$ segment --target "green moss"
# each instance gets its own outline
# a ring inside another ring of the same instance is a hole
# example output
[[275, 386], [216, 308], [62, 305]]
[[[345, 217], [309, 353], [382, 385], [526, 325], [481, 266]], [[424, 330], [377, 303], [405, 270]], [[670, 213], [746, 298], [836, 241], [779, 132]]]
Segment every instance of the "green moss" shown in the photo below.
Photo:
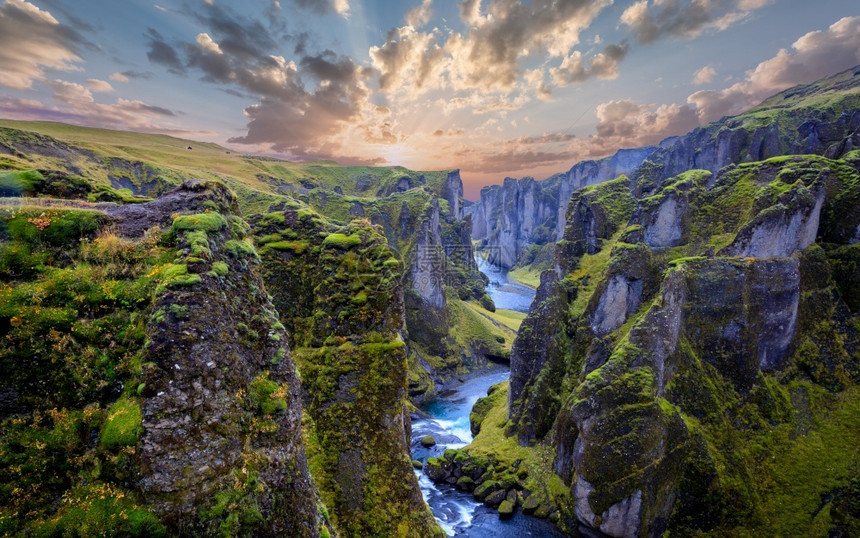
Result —
[[175, 303], [169, 306], [170, 312], [178, 319], [187, 319], [189, 315], [189, 311], [187, 306], [182, 305]]
[[237, 258], [250, 257], [256, 257], [257, 254], [253, 244], [250, 240], [246, 239], [235, 240], [234, 238], [225, 242], [224, 246], [225, 250]]
[[220, 213], [214, 212], [201, 213], [190, 215], [181, 215], [176, 217], [173, 222], [173, 230], [179, 231], [190, 230], [195, 231], [214, 232], [226, 227], [228, 224], [226, 220]]
[[101, 429], [100, 438], [100, 444], [111, 451], [122, 447], [136, 444], [141, 431], [142, 415], [140, 404], [137, 400], [129, 397], [123, 396], [109, 408], [105, 422]]
[[189, 273], [187, 264], [169, 264], [161, 269], [158, 273], [161, 282], [156, 290], [156, 294], [161, 294], [172, 288], [178, 288], [190, 286], [200, 283], [202, 280], [201, 275]]
[[266, 243], [264, 248], [278, 250], [282, 251], [289, 250], [299, 254], [303, 253], [309, 246], [309, 241], [276, 241], [274, 242]]
[[101, 482], [79, 487], [63, 496], [61, 508], [54, 517], [47, 521], [35, 532], [35, 536], [109, 536], [154, 537], [168, 536], [167, 530], [154, 514], [140, 507], [123, 491], [113, 485]]
[[350, 235], [346, 235], [341, 233], [331, 233], [323, 240], [323, 245], [343, 249], [345, 250], [357, 245], [361, 244], [362, 241], [359, 235], [354, 233]]
[[6, 232], [14, 240], [33, 246], [67, 247], [76, 245], [82, 238], [92, 237], [109, 219], [101, 213], [87, 210], [57, 209], [47, 209], [31, 207], [25, 207], [18, 209], [6, 209], [0, 208], [0, 238]]
[[222, 277], [226, 276], [229, 272], [229, 267], [227, 263], [222, 261], [217, 261], [212, 263], [212, 273], [216, 276]]
[[265, 415], [271, 415], [284, 412], [287, 408], [286, 397], [286, 385], [281, 385], [269, 379], [269, 371], [264, 371], [253, 380], [248, 389], [249, 402], [256, 407]]
[[285, 223], [285, 216], [283, 212], [278, 212], [276, 213], [270, 213], [263, 216], [263, 220], [266, 225], [276, 225]]

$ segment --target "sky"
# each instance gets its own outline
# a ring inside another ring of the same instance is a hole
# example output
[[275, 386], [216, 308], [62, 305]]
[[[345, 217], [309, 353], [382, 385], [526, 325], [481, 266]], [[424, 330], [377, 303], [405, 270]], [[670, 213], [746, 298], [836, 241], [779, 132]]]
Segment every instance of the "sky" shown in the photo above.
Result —
[[279, 156], [292, 160], [333, 160], [346, 165], [401, 165], [416, 170], [461, 169], [467, 199], [477, 199], [481, 186], [501, 182], [506, 176], [543, 178], [567, 170], [578, 161], [608, 156], [621, 148], [644, 146], [749, 108], [778, 91], [860, 65], [860, 9], [855, 0], [336, 0], [3, 0], [0, 4], [0, 118], [50, 120], [97, 127], [159, 133], [222, 144], [237, 151]]

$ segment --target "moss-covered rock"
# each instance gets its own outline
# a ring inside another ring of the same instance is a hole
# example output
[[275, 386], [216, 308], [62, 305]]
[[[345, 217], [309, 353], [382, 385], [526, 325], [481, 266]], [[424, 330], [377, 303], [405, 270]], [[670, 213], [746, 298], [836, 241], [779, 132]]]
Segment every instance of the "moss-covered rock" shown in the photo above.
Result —
[[253, 219], [255, 235], [264, 239], [267, 246], [286, 240], [304, 244], [302, 249], [263, 248], [262, 254], [268, 288], [289, 332], [302, 377], [308, 413], [307, 435], [311, 468], [336, 530], [347, 535], [403, 535], [426, 536], [441, 533], [422, 499], [413, 470], [405, 438], [408, 416], [405, 411], [407, 372], [406, 346], [397, 333], [403, 325], [403, 300], [400, 268], [379, 229], [365, 220], [356, 220], [343, 227], [333, 224], [312, 211], [285, 210], [278, 219], [269, 216]]

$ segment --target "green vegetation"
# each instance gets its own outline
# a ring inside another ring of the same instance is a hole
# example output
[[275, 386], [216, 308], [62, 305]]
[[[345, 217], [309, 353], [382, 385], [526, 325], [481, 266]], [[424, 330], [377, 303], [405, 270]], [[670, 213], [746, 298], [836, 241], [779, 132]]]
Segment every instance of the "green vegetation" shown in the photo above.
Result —
[[342, 249], [348, 249], [351, 247], [361, 244], [361, 238], [356, 234], [347, 235], [339, 233], [334, 233], [327, 236], [323, 242], [323, 246], [330, 246]]
[[285, 396], [287, 389], [286, 385], [281, 385], [269, 379], [269, 371], [264, 371], [253, 380], [249, 386], [248, 392], [249, 400], [252, 406], [258, 407], [261, 412], [265, 415], [271, 415], [283, 412], [287, 409], [287, 404]]
[[227, 226], [227, 221], [220, 213], [214, 212], [208, 213], [201, 213], [189, 215], [180, 215], [175, 218], [172, 225], [174, 230], [189, 230], [209, 232], [215, 232]]
[[129, 397], [123, 397], [118, 400], [108, 409], [106, 419], [101, 429], [100, 440], [101, 444], [110, 450], [136, 444], [141, 431], [142, 414], [139, 402]]

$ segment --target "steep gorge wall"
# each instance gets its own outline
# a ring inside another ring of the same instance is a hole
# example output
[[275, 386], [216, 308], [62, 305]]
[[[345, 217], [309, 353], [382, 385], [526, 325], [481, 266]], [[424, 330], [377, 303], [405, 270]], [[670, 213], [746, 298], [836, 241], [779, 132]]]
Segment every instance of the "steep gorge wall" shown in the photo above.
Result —
[[620, 150], [613, 156], [598, 160], [578, 163], [567, 172], [542, 181], [526, 178], [522, 179], [506, 178], [501, 186], [495, 185], [482, 188], [479, 202], [467, 207], [467, 213], [472, 214], [472, 238], [481, 240], [481, 246], [488, 249], [492, 262], [508, 269], [515, 265], [523, 249], [530, 244], [540, 245], [558, 240], [563, 232], [567, 205], [572, 193], [578, 189], [634, 172], [656, 149], [651, 147], [636, 149]]
[[430, 536], [441, 533], [422, 498], [409, 458], [409, 416], [406, 411], [407, 373], [406, 347], [399, 334], [404, 324], [402, 266], [377, 228], [366, 221], [357, 220], [345, 226], [333, 226], [311, 210], [287, 210], [252, 218], [262, 254], [267, 284], [291, 337], [291, 346], [302, 374], [305, 404], [310, 417], [308, 451], [314, 475], [337, 529], [345, 535], [377, 535]]
[[[831, 440], [822, 457], [840, 462], [838, 472], [832, 470], [808, 484], [785, 486], [812, 511], [830, 488], [847, 488], [845, 474], [860, 464], [851, 446], [857, 440], [846, 418], [860, 402], [856, 393], [860, 360], [856, 301], [844, 292], [855, 278], [860, 245], [832, 230], [855, 228], [859, 217], [841, 212], [845, 200], [855, 198], [860, 187], [860, 163], [855, 152], [847, 162], [806, 156], [741, 165], [714, 177], [709, 171], [691, 171], [662, 183], [654, 196], [636, 199], [636, 184], [624, 178], [582, 190], [570, 204], [565, 239], [558, 244], [559, 272], [544, 274], [540, 292], [512, 352], [509, 431], [524, 445], [539, 443], [554, 448], [553, 471], [570, 490], [557, 500], [571, 525], [582, 524], [613, 536], [651, 535], [755, 529], [763, 517], [787, 517], [775, 494], [760, 484], [782, 483], [782, 473], [802, 473], [815, 466], [803, 458], [772, 467], [752, 447], [767, 446], [767, 454], [790, 454], [796, 444], [783, 435], [815, 435]], [[824, 525], [849, 529], [860, 520], [848, 510]], [[792, 529], [808, 528], [813, 520], [798, 516]], [[813, 397], [829, 402], [812, 410], [804, 402]]]

